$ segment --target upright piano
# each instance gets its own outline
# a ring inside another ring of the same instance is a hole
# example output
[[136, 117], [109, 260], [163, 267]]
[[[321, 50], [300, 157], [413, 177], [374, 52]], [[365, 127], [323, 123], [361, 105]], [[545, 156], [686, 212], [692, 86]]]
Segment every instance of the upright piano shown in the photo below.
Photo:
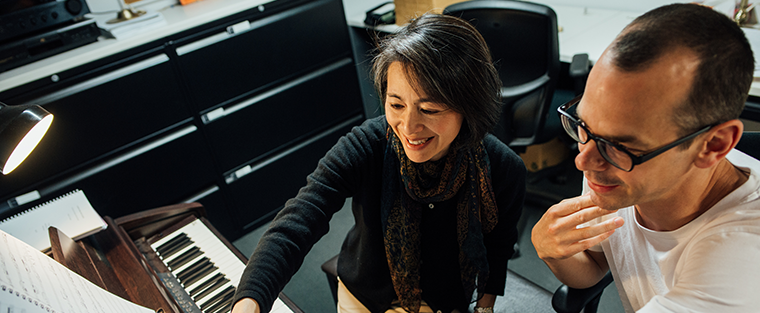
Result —
[[[186, 313], [224, 313], [230, 311], [232, 298], [248, 259], [219, 233], [208, 221], [203, 206], [197, 203], [188, 203], [169, 206], [144, 211], [115, 219], [103, 217], [108, 226], [105, 230], [77, 241], [73, 240], [52, 226], [49, 230], [51, 241], [51, 254], [54, 259], [101, 287], [125, 299], [159, 312]], [[302, 313], [301, 309], [281, 293], [271, 312], [282, 313]]]

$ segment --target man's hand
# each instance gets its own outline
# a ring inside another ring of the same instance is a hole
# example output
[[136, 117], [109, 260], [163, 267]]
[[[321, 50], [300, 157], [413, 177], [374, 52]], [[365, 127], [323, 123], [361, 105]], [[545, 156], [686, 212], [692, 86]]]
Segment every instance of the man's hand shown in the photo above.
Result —
[[614, 233], [615, 229], [623, 225], [623, 219], [619, 217], [591, 226], [579, 228], [578, 226], [597, 218], [615, 212], [600, 208], [593, 203], [589, 194], [578, 197], [564, 200], [548, 209], [541, 219], [537, 222], [532, 231], [531, 239], [539, 257], [545, 262], [560, 281], [573, 288], [588, 288], [597, 283], [605, 274], [609, 268], [603, 253], [586, 250], [606, 239]]
[[615, 212], [595, 206], [589, 194], [573, 198], [566, 199], [548, 209], [532, 230], [531, 239], [539, 257], [544, 261], [559, 260], [564, 260], [586, 250], [604, 240], [613, 234], [615, 229], [623, 225], [623, 219], [618, 217], [590, 227], [578, 228], [578, 226], [594, 219]]
[[258, 303], [254, 299], [250, 298], [243, 298], [236, 302], [232, 309], [231, 313], [260, 313], [260, 309]]

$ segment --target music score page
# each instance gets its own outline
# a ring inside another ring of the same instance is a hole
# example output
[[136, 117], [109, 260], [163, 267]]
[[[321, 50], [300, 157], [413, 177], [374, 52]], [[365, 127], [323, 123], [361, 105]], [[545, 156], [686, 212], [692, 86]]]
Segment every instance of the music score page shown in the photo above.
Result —
[[46, 255], [18, 239], [0, 230], [0, 312], [53, 313], [101, 313], [105, 312], [120, 313], [153, 313], [153, 310], [140, 306], [113, 294], [103, 289], [72, 271]]

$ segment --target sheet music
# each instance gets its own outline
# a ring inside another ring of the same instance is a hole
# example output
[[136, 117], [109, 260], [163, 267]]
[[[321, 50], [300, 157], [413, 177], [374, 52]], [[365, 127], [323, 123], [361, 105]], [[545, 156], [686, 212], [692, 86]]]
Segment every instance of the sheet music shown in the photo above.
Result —
[[4, 220], [0, 221], [0, 229], [34, 247], [38, 250], [46, 250], [50, 248], [50, 242], [48, 230], [48, 226], [54, 226], [66, 234], [70, 235], [75, 240], [94, 233], [107, 227], [107, 225], [95, 210], [81, 190], [75, 190], [50, 201], [26, 210]]
[[103, 289], [80, 276], [46, 255], [18, 239], [0, 230], [0, 312], [52, 313], [101, 313], [105, 312], [122, 313], [152, 313], [153, 310], [140, 306], [119, 297]]

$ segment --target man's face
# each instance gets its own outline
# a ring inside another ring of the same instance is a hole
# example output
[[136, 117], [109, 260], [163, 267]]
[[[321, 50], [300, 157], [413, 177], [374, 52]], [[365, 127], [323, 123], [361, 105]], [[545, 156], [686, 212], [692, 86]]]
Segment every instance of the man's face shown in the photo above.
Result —
[[[611, 64], [615, 54], [607, 51], [594, 66], [589, 76], [585, 93], [577, 109], [578, 115], [592, 133], [598, 136], [623, 145], [635, 155], [640, 155], [654, 150], [678, 139], [681, 135], [673, 121], [674, 109], [686, 99], [691, 87], [698, 60], [691, 51], [682, 48], [672, 50], [645, 69], [633, 72], [624, 72]], [[633, 205], [642, 205], [655, 202], [664, 198], [679, 196], [679, 188], [687, 172], [692, 170], [691, 161], [695, 145], [685, 151], [676, 147], [642, 164], [638, 165], [630, 172], [623, 171], [606, 162], [597, 149], [594, 140], [579, 145], [580, 152], [575, 160], [577, 168], [583, 171], [594, 202], [602, 208], [613, 210]]]

